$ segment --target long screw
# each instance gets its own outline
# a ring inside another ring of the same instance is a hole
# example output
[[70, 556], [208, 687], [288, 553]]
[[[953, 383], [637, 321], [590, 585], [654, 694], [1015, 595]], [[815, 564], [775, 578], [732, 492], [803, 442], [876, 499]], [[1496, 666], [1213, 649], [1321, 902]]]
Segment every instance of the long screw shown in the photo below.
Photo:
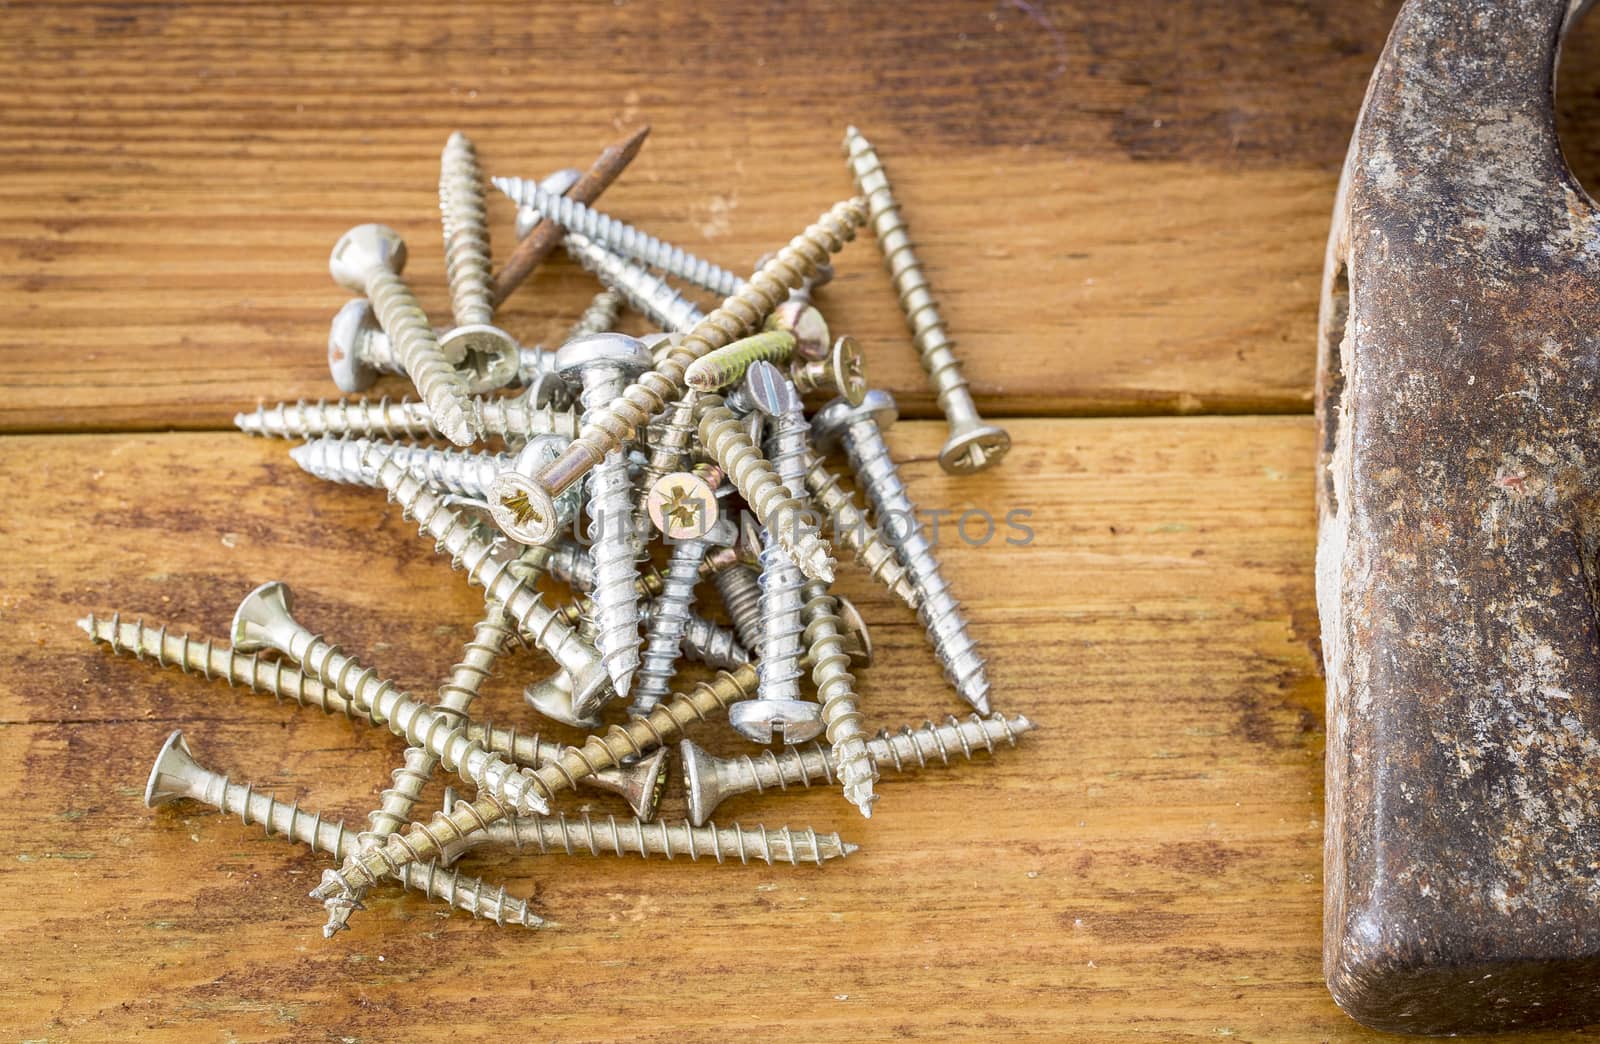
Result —
[[965, 701], [982, 714], [989, 713], [989, 686], [984, 661], [971, 637], [959, 603], [949, 588], [883, 435], [881, 424], [894, 422], [895, 410], [893, 398], [881, 390], [872, 390], [859, 407], [837, 400], [820, 409], [812, 421], [819, 443], [840, 441], [882, 527], [898, 525], [904, 530], [895, 542], [897, 552], [919, 594], [918, 615], [948, 679]]
[[413, 746], [423, 747], [459, 777], [513, 807], [531, 814], [548, 813], [548, 807], [539, 795], [531, 791], [533, 774], [470, 740], [456, 713], [442, 713], [406, 695], [390, 681], [299, 624], [292, 616], [293, 597], [286, 584], [274, 581], [259, 586], [242, 601], [233, 619], [232, 644], [246, 653], [271, 648], [298, 662], [304, 671], [338, 690], [354, 706], [369, 715], [374, 724], [382, 722]]
[[[238, 815], [246, 826], [262, 825], [268, 835], [277, 834], [330, 855], [343, 862], [359, 852], [357, 836], [341, 822], [301, 808], [297, 802], [287, 803], [255, 790], [250, 784], [231, 783], [227, 776], [201, 767], [195, 760], [180, 730], [171, 734], [158, 755], [145, 792], [145, 803], [152, 808], [188, 798], [212, 806], [225, 814]], [[422, 892], [477, 917], [536, 929], [544, 921], [529, 910], [526, 902], [508, 896], [503, 887], [488, 889], [481, 879], [467, 877], [429, 861], [404, 867], [396, 877], [404, 887]]]
[[[816, 743], [779, 752], [768, 751], [731, 758], [719, 758], [688, 740], [680, 742], [680, 758], [691, 823], [705, 823], [717, 806], [728, 798], [743, 793], [836, 782], [837, 767], [832, 754]], [[942, 724], [927, 722], [916, 728], [905, 726], [893, 733], [883, 730], [865, 744], [878, 769], [902, 773], [926, 767], [932, 762], [948, 765], [954, 756], [970, 760], [979, 749], [993, 753], [1001, 740], [1014, 746], [1018, 736], [1037, 727], [1024, 716], [1009, 717], [999, 714], [985, 718], [974, 714], [963, 720], [951, 716]]]
[[[238, 429], [250, 434], [286, 438], [308, 438], [326, 436], [364, 436], [417, 439], [443, 435], [429, 407], [421, 401], [380, 399], [376, 400], [297, 402], [258, 407], [253, 413], [237, 413], [232, 421]], [[525, 395], [471, 400], [472, 411], [480, 420], [482, 433], [519, 442], [538, 435], [553, 434], [572, 439], [578, 434], [577, 412], [536, 405]]]
[[821, 582], [811, 581], [804, 586], [805, 604], [802, 611], [805, 628], [804, 636], [812, 663], [812, 676], [821, 708], [821, 717], [826, 736], [831, 745], [830, 755], [846, 800], [856, 806], [863, 816], [870, 818], [877, 796], [873, 787], [879, 775], [867, 747], [864, 719], [859, 710], [854, 676], [849, 670], [850, 656], [847, 651], [843, 625], [838, 615], [838, 603]]
[[[585, 425], [578, 439], [538, 478], [538, 498], [529, 505], [533, 518], [549, 518], [551, 531], [530, 542], [543, 543], [554, 533], [554, 512], [551, 499], [571, 486], [612, 451], [619, 448], [664, 407], [684, 394], [683, 371], [696, 359], [750, 331], [794, 288], [799, 286], [851, 238], [867, 216], [863, 203], [855, 199], [838, 203], [755, 272], [742, 290], [696, 324], [653, 370], [646, 373]], [[818, 544], [801, 567], [809, 573], [827, 574], [827, 551]]]
[[562, 343], [582, 337], [614, 331], [618, 322], [626, 299], [619, 291], [608, 288], [600, 291], [594, 296], [579, 317], [567, 331]]
[[[106, 645], [113, 653], [132, 655], [136, 658], [258, 692], [354, 720], [371, 722], [370, 712], [357, 707], [332, 688], [281, 660], [243, 653], [226, 644], [146, 625], [142, 621], [124, 622], [118, 613], [107, 618], [90, 615], [77, 622], [94, 642]], [[623, 797], [636, 816], [654, 819], [665, 765], [664, 749], [650, 756], [588, 777], [583, 785]], [[538, 730], [530, 733], [513, 726], [499, 726], [488, 720], [470, 719], [464, 722], [469, 739], [523, 767], [534, 768], [557, 757], [566, 745], [543, 739]]]
[[633, 308], [662, 329], [671, 332], [688, 332], [705, 316], [699, 306], [679, 292], [661, 275], [636, 262], [614, 253], [585, 237], [568, 234], [565, 244], [568, 254], [609, 288], [623, 295]]
[[545, 603], [539, 592], [516, 576], [517, 553], [481, 537], [474, 526], [465, 522], [415, 476], [389, 459], [380, 465], [379, 480], [407, 516], [418, 521], [419, 531], [432, 536], [438, 549], [450, 555], [453, 566], [466, 572], [469, 581], [483, 587], [486, 598], [500, 602], [517, 623], [519, 634], [538, 645], [575, 679], [575, 694], [586, 703], [601, 698], [610, 681], [597, 653]]
[[441, 155], [439, 195], [447, 274], [456, 326], [439, 341], [448, 356], [459, 346], [465, 356], [482, 355], [504, 360], [514, 374], [519, 350], [515, 338], [493, 324], [494, 302], [492, 287], [489, 236], [482, 172], [473, 143], [463, 133], [452, 132]]
[[914, 249], [901, 211], [879, 158], [868, 142], [853, 125], [846, 130], [843, 150], [859, 191], [869, 202], [872, 226], [922, 362], [951, 431], [938, 459], [943, 469], [954, 474], [972, 473], [997, 464], [1010, 448], [1010, 437], [1004, 429], [983, 420], [977, 410], [946, 327]]
[[[502, 606], [491, 602], [465, 649], [462, 660], [454, 666], [447, 681], [440, 687], [438, 701], [431, 710], [442, 719], [439, 727], [455, 731], [463, 728], [468, 710], [478, 694], [493, 665], [512, 638]], [[407, 824], [424, 787], [440, 764], [440, 759], [432, 750], [419, 746], [409, 746], [401, 766], [392, 773], [392, 785], [380, 794], [380, 806], [367, 814], [370, 829], [358, 836], [359, 847], [362, 852], [379, 846], [385, 837]], [[347, 927], [349, 913], [362, 906], [366, 891], [358, 888], [352, 896], [332, 898], [325, 903], [329, 918], [323, 929], [326, 938]]]
[[842, 477], [830, 471], [820, 455], [809, 459], [806, 480], [807, 487], [821, 515], [831, 521], [833, 539], [848, 550], [870, 575], [914, 611], [920, 610], [921, 597], [907, 569], [900, 561], [893, 548], [869, 522], [865, 511], [858, 506], [852, 494], [841, 486]]
[[382, 327], [389, 335], [396, 355], [415, 383], [440, 431], [453, 442], [463, 446], [472, 442], [478, 429], [466, 388], [453, 366], [464, 359], [465, 346], [456, 346], [460, 352], [447, 355], [410, 288], [399, 278], [406, 259], [405, 243], [393, 229], [376, 223], [351, 228], [336, 244], [330, 258], [330, 272], [337, 283], [368, 297]]
[[495, 177], [491, 182], [518, 206], [531, 208], [567, 230], [568, 234], [577, 233], [615, 252], [704, 288], [727, 298], [738, 292], [744, 282], [737, 275], [570, 198], [546, 191], [534, 182], [519, 178]]
[[[699, 682], [693, 690], [670, 698], [645, 717], [631, 719], [624, 725], [613, 725], [604, 735], [592, 735], [579, 747], [568, 747], [556, 761], [536, 771], [542, 795], [547, 799], [574, 786], [582, 778], [671, 742], [688, 724], [699, 721], [737, 701], [750, 698], [757, 681], [754, 667], [745, 665], [732, 672], [721, 672], [710, 682]], [[320, 900], [351, 891], [356, 883], [371, 883], [396, 873], [403, 866], [441, 856], [447, 845], [506, 816], [505, 806], [482, 796], [475, 802], [457, 806], [449, 815], [439, 812], [427, 823], [414, 823], [405, 833], [393, 835], [382, 849], [346, 860], [340, 868], [327, 870], [312, 897]]]

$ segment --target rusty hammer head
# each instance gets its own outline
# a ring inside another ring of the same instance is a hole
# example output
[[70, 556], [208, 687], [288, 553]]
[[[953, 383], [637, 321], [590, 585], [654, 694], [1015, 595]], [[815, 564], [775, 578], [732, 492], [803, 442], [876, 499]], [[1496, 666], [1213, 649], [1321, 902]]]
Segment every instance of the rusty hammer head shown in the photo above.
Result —
[[1328, 688], [1324, 967], [1333, 997], [1356, 1019], [1383, 1030], [1445, 1033], [1600, 1020], [1600, 638], [1596, 607], [1600, 477], [1600, 214], [1564, 164], [1553, 123], [1553, 80], [1559, 42], [1577, 5], [1566, 0], [1410, 0], [1402, 10], [1374, 74], [1347, 159], [1333, 221], [1324, 280], [1318, 386], [1320, 453], [1317, 583]]

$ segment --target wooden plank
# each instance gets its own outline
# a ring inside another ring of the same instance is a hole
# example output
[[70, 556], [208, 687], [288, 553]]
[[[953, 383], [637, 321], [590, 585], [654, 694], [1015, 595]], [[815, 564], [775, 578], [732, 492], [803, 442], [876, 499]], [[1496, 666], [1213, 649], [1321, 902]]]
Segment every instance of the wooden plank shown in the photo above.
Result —
[[[493, 171], [535, 174], [586, 161], [622, 128], [648, 120], [656, 130], [639, 162], [605, 198], [615, 212], [734, 268], [745, 268], [851, 189], [837, 145], [845, 123], [856, 122], [883, 150], [984, 409], [999, 414], [1308, 410], [1318, 269], [1338, 162], [1394, 4], [1247, 3], [950, 5], [919, 0], [908, 6], [720, 7], [713, 14], [694, 4], [474, 11], [434, 2], [388, 11], [276, 5], [8, 5], [0, 15], [0, 164], [0, 298], [9, 304], [0, 377], [0, 431], [64, 431], [217, 427], [242, 405], [334, 394], [323, 363], [327, 323], [345, 295], [325, 275], [327, 249], [349, 224], [385, 219], [409, 236], [414, 283], [435, 317], [447, 314], [436, 209], [437, 156], [450, 129], [469, 131]], [[875, 379], [901, 396], [909, 416], [934, 408], [874, 248], [863, 242], [847, 252], [826, 303], [835, 325], [869, 345]], [[591, 286], [564, 261], [511, 299], [504, 325], [529, 341], [558, 337]], [[490, 209], [503, 253], [511, 210], [496, 199]]]
[[[0, 527], [13, 545], [0, 567], [0, 611], [12, 635], [15, 662], [0, 677], [5, 800], [23, 837], [1, 870], [0, 940], [28, 970], [0, 985], [0, 1028], [24, 1037], [230, 1034], [243, 1038], [504, 1032], [560, 1039], [682, 1039], [738, 1030], [819, 1038], [1008, 1036], [1032, 1039], [1368, 1039], [1329, 1000], [1319, 979], [1322, 704], [1311, 577], [1313, 432], [1308, 418], [1021, 421], [1007, 468], [953, 481], [934, 464], [941, 425], [905, 422], [890, 437], [924, 509], [1030, 511], [1031, 546], [965, 546], [947, 533], [942, 557], [991, 662], [997, 705], [1042, 723], [1017, 751], [915, 780], [887, 779], [871, 822], [823, 790], [737, 800], [723, 818], [837, 830], [864, 848], [846, 862], [808, 870], [492, 854], [471, 865], [528, 894], [555, 924], [536, 935], [442, 914], [419, 897], [379, 893], [351, 932], [324, 943], [307, 891], [323, 864], [232, 820], [191, 807], [156, 814], [139, 807], [140, 789], [163, 736], [182, 726], [207, 764], [354, 821], [372, 804], [401, 748], [393, 737], [104, 653], [71, 626], [85, 610], [135, 612], [217, 636], [250, 585], [282, 577], [298, 592], [301, 618], [418, 690], [433, 683], [455, 658], [482, 602], [374, 492], [318, 485], [292, 467], [281, 444], [225, 434], [14, 437], [0, 443]], [[847, 569], [841, 587], [861, 604], [881, 652], [861, 683], [869, 719], [884, 726], [957, 711], [909, 613]], [[527, 721], [519, 687], [549, 666], [527, 654], [505, 661], [482, 701], [493, 716]], [[731, 753], [723, 729], [702, 728], [695, 738]], [[665, 812], [682, 808], [675, 781]]]

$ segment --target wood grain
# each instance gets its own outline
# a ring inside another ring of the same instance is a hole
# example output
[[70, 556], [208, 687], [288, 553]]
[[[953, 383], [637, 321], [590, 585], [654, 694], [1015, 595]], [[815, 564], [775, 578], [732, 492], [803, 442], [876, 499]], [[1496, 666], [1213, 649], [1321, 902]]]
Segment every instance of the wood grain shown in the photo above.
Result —
[[[0, 527], [14, 545], [0, 570], [0, 605], [17, 653], [0, 684], [7, 802], [25, 836], [0, 871], [7, 897], [0, 939], [30, 970], [0, 986], [0, 1027], [13, 1037], [233, 1034], [240, 1039], [499, 1032], [571, 1040], [704, 1037], [734, 1031], [846, 1039], [1004, 1034], [1026, 1039], [1363, 1039], [1324, 993], [1319, 962], [1322, 727], [1311, 577], [1312, 428], [1308, 418], [1019, 421], [1008, 465], [975, 479], [950, 480], [934, 464], [942, 425], [907, 421], [890, 437], [924, 509], [1031, 511], [1032, 546], [964, 546], [947, 532], [943, 557], [991, 662], [997, 706], [1034, 717], [1043, 728], [994, 760], [884, 783], [877, 816], [865, 822], [829, 790], [730, 802], [722, 818], [839, 830], [863, 851], [820, 870], [493, 854], [471, 864], [529, 894], [556, 924], [535, 935], [443, 915], [421, 898], [383, 892], [350, 933], [322, 942], [316, 905], [303, 898], [322, 865], [309, 854], [197, 807], [150, 813], [139, 792], [161, 738], [182, 726], [205, 763], [353, 821], [369, 807], [401, 750], [393, 737], [94, 649], [71, 624], [87, 610], [145, 615], [206, 634], [224, 634], [234, 603], [256, 582], [281, 577], [297, 591], [302, 619], [419, 690], [441, 677], [465, 640], [482, 601], [375, 492], [319, 485], [293, 468], [283, 445], [229, 434], [11, 437], [0, 455]], [[957, 711], [908, 612], [849, 570], [842, 587], [861, 604], [881, 652], [861, 683], [869, 719], [886, 726]], [[528, 654], [504, 662], [483, 701], [494, 716], [521, 717], [520, 684], [547, 668]], [[696, 739], [732, 751], [723, 729], [701, 728]]]
[[[907, 5], [718, 5], [714, 14], [688, 4], [472, 9], [436, 3], [389, 9], [295, 5], [7, 5], [0, 13], [0, 295], [9, 319], [0, 337], [0, 431], [217, 428], [241, 405], [335, 394], [324, 361], [327, 323], [346, 296], [326, 275], [327, 250], [350, 224], [383, 219], [409, 237], [412, 280], [434, 316], [448, 313], [435, 197], [438, 155], [451, 129], [468, 131], [492, 171], [535, 175], [587, 161], [622, 130], [648, 120], [655, 130], [641, 157], [605, 198], [610, 210], [735, 269], [748, 267], [852, 189], [838, 150], [843, 127], [853, 121], [881, 148], [984, 409], [999, 414], [1308, 411], [1317, 278], [1337, 165], [1394, 4], [1249, 3], [953, 4], [920, 0]], [[850, 248], [825, 303], [835, 325], [869, 346], [872, 373], [915, 416], [934, 407], [871, 241]], [[563, 258], [509, 299], [503, 325], [532, 342], [557, 336], [588, 298], [592, 282]], [[501, 258], [508, 252], [512, 209], [497, 197], [490, 205]]]

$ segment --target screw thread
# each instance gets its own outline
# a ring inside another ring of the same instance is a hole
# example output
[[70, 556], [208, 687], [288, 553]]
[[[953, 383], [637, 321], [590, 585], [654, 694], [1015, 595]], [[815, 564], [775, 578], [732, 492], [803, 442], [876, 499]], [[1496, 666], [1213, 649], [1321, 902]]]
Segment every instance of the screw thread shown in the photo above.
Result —
[[547, 493], [555, 497], [643, 426], [684, 391], [683, 375], [686, 367], [696, 359], [750, 331], [794, 288], [799, 286], [848, 241], [867, 217], [863, 200], [843, 200], [784, 247], [718, 308], [702, 318], [654, 369], [642, 375], [606, 408], [587, 420], [578, 438], [540, 477]]
[[[301, 401], [258, 407], [254, 412], [235, 414], [234, 425], [242, 431], [256, 435], [286, 438], [310, 438], [326, 436], [378, 437], [391, 440], [428, 438], [442, 435], [425, 403], [407, 399], [392, 401], [386, 397], [376, 400]], [[483, 398], [472, 401], [473, 412], [480, 418], [482, 434], [520, 441], [544, 434], [556, 434], [571, 439], [577, 434], [578, 426], [576, 411], [532, 406], [524, 395], [508, 398]]]
[[812, 582], [807, 585], [803, 617], [806, 623], [805, 636], [810, 652], [812, 672], [826, 737], [831, 745], [831, 754], [845, 798], [869, 818], [878, 795], [873, 792], [878, 773], [867, 747], [865, 722], [859, 710], [854, 676], [849, 670], [850, 657], [846, 651], [842, 623], [837, 614], [837, 603], [822, 583]]
[[753, 656], [761, 656], [762, 625], [760, 608], [761, 588], [755, 570], [743, 565], [735, 565], [715, 573], [713, 581], [722, 599], [723, 607], [734, 627], [740, 641]]
[[594, 650], [585, 644], [554, 610], [545, 604], [539, 592], [517, 577], [518, 553], [478, 536], [474, 527], [444, 505], [443, 501], [425, 488], [421, 481], [391, 460], [385, 460], [379, 468], [379, 479], [393, 500], [401, 506], [406, 516], [417, 520], [419, 531], [434, 537], [436, 548], [450, 556], [452, 567], [466, 572], [469, 581], [483, 587], [486, 597], [502, 604], [517, 626], [518, 634], [546, 652], [577, 679], [585, 678], [599, 664]]
[[[344, 823], [301, 808], [298, 801], [286, 803], [245, 783], [231, 783], [226, 775], [200, 770], [202, 778], [197, 780], [190, 796], [227, 814], [237, 815], [246, 826], [262, 826], [268, 836], [277, 834], [344, 861], [359, 853], [358, 837]], [[488, 919], [502, 925], [509, 923], [532, 928], [540, 926], [544, 921], [529, 911], [526, 902], [508, 896], [504, 887], [490, 888], [482, 881], [428, 862], [407, 867], [395, 877], [406, 888], [423, 892], [477, 918]]]
[[869, 523], [866, 514], [856, 503], [852, 495], [841, 487], [842, 477], [830, 471], [821, 457], [811, 457], [806, 477], [806, 485], [821, 513], [832, 521], [833, 534], [838, 543], [848, 549], [871, 576], [914, 610], [920, 610], [921, 596], [905, 566], [901, 563], [894, 550]]
[[790, 493], [747, 434], [741, 421], [725, 406], [721, 396], [706, 393], [698, 399], [699, 433], [704, 446], [747, 502], [755, 516], [807, 577], [832, 582], [834, 563], [827, 546], [808, 517], [809, 512], [805, 504]]
[[639, 533], [649, 536], [650, 524], [646, 502], [656, 482], [668, 475], [680, 471], [688, 455], [695, 431], [693, 419], [694, 399], [692, 393], [666, 410], [665, 417], [648, 441], [648, 455], [638, 478], [636, 514]]
[[705, 540], [684, 540], [673, 547], [668, 563], [663, 590], [653, 603], [646, 632], [646, 638], [629, 713], [636, 716], [647, 713], [669, 693], [689, 620], [689, 611], [699, 579], [699, 566], [707, 548]]
[[412, 379], [429, 410], [433, 423], [443, 435], [459, 446], [473, 442], [477, 422], [471, 410], [472, 403], [464, 381], [441, 351], [438, 340], [416, 298], [398, 275], [378, 270], [367, 278], [367, 292], [381, 326], [389, 336], [393, 352]]
[[[603, 735], [591, 735], [581, 747], [569, 747], [535, 773], [538, 786], [546, 799], [575, 786], [580, 780], [621, 764], [623, 760], [671, 742], [688, 724], [701, 721], [735, 701], [749, 698], [756, 683], [754, 668], [747, 664], [732, 672], [721, 672], [710, 682], [699, 682], [695, 688], [657, 706], [648, 716], [632, 719], [624, 725], [614, 725]], [[435, 858], [451, 843], [506, 817], [506, 809], [491, 798], [481, 796], [476, 802], [458, 804], [448, 815], [441, 811], [426, 823], [413, 823], [405, 833], [392, 835], [381, 849], [345, 860], [340, 869], [327, 871], [313, 896], [322, 899], [349, 893], [357, 883], [371, 884], [409, 864]]]
[[[595, 582], [592, 592], [595, 645], [618, 697], [628, 697], [640, 659], [640, 641], [637, 556], [634, 541], [634, 498], [625, 453], [619, 449], [611, 453], [588, 475], [589, 553], [594, 569]], [[582, 400], [584, 423], [623, 389], [625, 378], [620, 369], [603, 363], [584, 367]]]
[[715, 391], [739, 381], [752, 364], [759, 361], [785, 362], [793, 355], [797, 342], [793, 333], [783, 330], [769, 330], [743, 338], [701, 356], [686, 369], [684, 379], [689, 388], [700, 391]]
[[618, 291], [608, 287], [594, 296], [579, 317], [567, 331], [562, 343], [583, 337], [614, 330], [619, 320], [626, 298]]
[[751, 655], [741, 644], [735, 632], [691, 611], [686, 614], [687, 621], [682, 641], [682, 648], [685, 654], [709, 666], [719, 669], [732, 669], [751, 660]]
[[439, 192], [446, 265], [455, 321], [458, 325], [491, 324], [494, 310], [488, 224], [482, 173], [474, 144], [465, 134], [453, 132], [442, 153]]
[[530, 207], [566, 230], [589, 238], [610, 249], [726, 297], [738, 292], [743, 283], [736, 275], [569, 197], [546, 191], [535, 182], [516, 178], [495, 178], [492, 183], [521, 207]]
[[612, 252], [584, 236], [569, 234], [564, 240], [568, 254], [609, 288], [622, 295], [633, 308], [662, 329], [671, 332], [686, 332], [703, 318], [704, 312], [692, 301], [680, 293], [664, 277], [633, 261]]
[[562, 854], [571, 856], [580, 854], [676, 858], [685, 857], [694, 862], [706, 857], [722, 864], [734, 859], [744, 865], [753, 861], [767, 864], [784, 863], [796, 866], [844, 857], [856, 851], [858, 846], [844, 842], [838, 834], [819, 834], [812, 828], [794, 830], [786, 826], [773, 831], [762, 825], [750, 829], [738, 824], [694, 826], [687, 822], [645, 822], [636, 818], [619, 820], [611, 815], [596, 821], [586, 813], [574, 820], [560, 814], [548, 817], [517, 817], [492, 824], [483, 834], [470, 836], [463, 844], [495, 844], [536, 851], [541, 855]]
[[956, 598], [943, 577], [931, 545], [924, 533], [913, 504], [876, 422], [868, 418], [849, 424], [843, 442], [853, 467], [868, 496], [881, 527], [902, 524], [905, 531], [895, 543], [898, 554], [919, 594], [918, 613], [948, 679], [964, 700], [981, 713], [989, 713], [989, 686], [983, 658], [979, 655]]
[[303, 470], [325, 481], [382, 488], [377, 476], [382, 459], [393, 459], [400, 466], [420, 477], [435, 490], [472, 498], [483, 498], [496, 473], [514, 467], [515, 459], [512, 455], [451, 450], [358, 438], [325, 437], [308, 441], [290, 450], [290, 456]]
[[803, 623], [801, 622], [803, 577], [783, 549], [769, 536], [760, 553], [761, 571], [758, 583], [761, 591], [760, 610], [762, 626], [761, 657], [758, 662], [760, 679], [758, 700], [763, 701], [796, 701], [801, 699], [800, 684]]

